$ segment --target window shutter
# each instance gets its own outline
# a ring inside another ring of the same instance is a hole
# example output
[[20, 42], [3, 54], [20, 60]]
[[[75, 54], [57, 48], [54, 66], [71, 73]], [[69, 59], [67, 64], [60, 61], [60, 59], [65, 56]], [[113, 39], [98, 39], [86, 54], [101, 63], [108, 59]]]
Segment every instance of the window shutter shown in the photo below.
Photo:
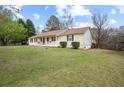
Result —
[[68, 40], [68, 34], [67, 36], [67, 42]]
[[72, 35], [72, 41], [74, 41], [74, 35]]

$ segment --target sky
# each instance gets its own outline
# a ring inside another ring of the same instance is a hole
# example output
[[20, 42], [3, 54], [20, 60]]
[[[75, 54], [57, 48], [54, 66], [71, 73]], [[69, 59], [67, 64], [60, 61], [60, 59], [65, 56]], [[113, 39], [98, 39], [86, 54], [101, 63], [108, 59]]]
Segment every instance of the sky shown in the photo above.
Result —
[[20, 14], [17, 13], [18, 18], [23, 18], [25, 20], [30, 19], [32, 20], [34, 24], [36, 29], [39, 28], [41, 30], [43, 29], [47, 21], [51, 15], [53, 15], [57, 16], [60, 20], [60, 21], [64, 20], [62, 19], [65, 14], [66, 14], [65, 11], [66, 11], [70, 14], [71, 14], [74, 20], [73, 21], [73, 28], [84, 27], [89, 26], [93, 26], [91, 17], [93, 14], [94, 13], [98, 12], [102, 13], [106, 13], [108, 16], [108, 24], [109, 22], [108, 26], [110, 27], [114, 27], [114, 28], [118, 27], [122, 25], [124, 25], [124, 6], [106, 5], [85, 5], [87, 6], [81, 5], [83, 6], [79, 5], [74, 5], [70, 6], [62, 5], [22, 5], [24, 6], [19, 6], [17, 7], [21, 9], [21, 10]]

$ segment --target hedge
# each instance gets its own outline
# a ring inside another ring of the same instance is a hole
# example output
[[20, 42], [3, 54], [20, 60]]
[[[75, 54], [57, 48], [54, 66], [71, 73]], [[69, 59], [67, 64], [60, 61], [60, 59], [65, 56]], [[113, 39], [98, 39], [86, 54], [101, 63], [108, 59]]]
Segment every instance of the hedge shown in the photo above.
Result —
[[80, 45], [80, 42], [72, 42], [71, 44], [74, 49], [78, 49]]
[[60, 45], [62, 48], [66, 48], [67, 44], [67, 42], [63, 41], [61, 43], [60, 41]]

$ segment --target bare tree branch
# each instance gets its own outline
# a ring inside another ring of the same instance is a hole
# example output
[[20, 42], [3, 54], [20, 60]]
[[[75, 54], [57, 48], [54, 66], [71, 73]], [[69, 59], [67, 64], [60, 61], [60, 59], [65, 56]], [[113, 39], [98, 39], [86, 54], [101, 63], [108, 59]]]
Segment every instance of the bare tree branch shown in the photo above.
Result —
[[93, 35], [96, 42], [96, 47], [99, 48], [100, 48], [100, 44], [101, 46], [100, 42], [104, 40], [107, 35], [107, 31], [105, 29], [107, 28], [108, 22], [108, 18], [107, 14], [103, 14], [98, 13], [94, 14], [93, 13], [92, 20], [94, 25], [96, 29], [92, 32], [92, 36]]

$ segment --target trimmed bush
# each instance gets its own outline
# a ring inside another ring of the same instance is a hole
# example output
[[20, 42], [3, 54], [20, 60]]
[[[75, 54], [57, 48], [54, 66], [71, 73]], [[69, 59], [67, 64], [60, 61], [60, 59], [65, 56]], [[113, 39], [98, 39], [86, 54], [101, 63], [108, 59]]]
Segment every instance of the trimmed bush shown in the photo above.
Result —
[[63, 41], [61, 43], [60, 41], [60, 45], [63, 49], [64, 48], [67, 46], [67, 42]]
[[78, 49], [80, 45], [80, 42], [72, 42], [71, 44], [74, 49]]

